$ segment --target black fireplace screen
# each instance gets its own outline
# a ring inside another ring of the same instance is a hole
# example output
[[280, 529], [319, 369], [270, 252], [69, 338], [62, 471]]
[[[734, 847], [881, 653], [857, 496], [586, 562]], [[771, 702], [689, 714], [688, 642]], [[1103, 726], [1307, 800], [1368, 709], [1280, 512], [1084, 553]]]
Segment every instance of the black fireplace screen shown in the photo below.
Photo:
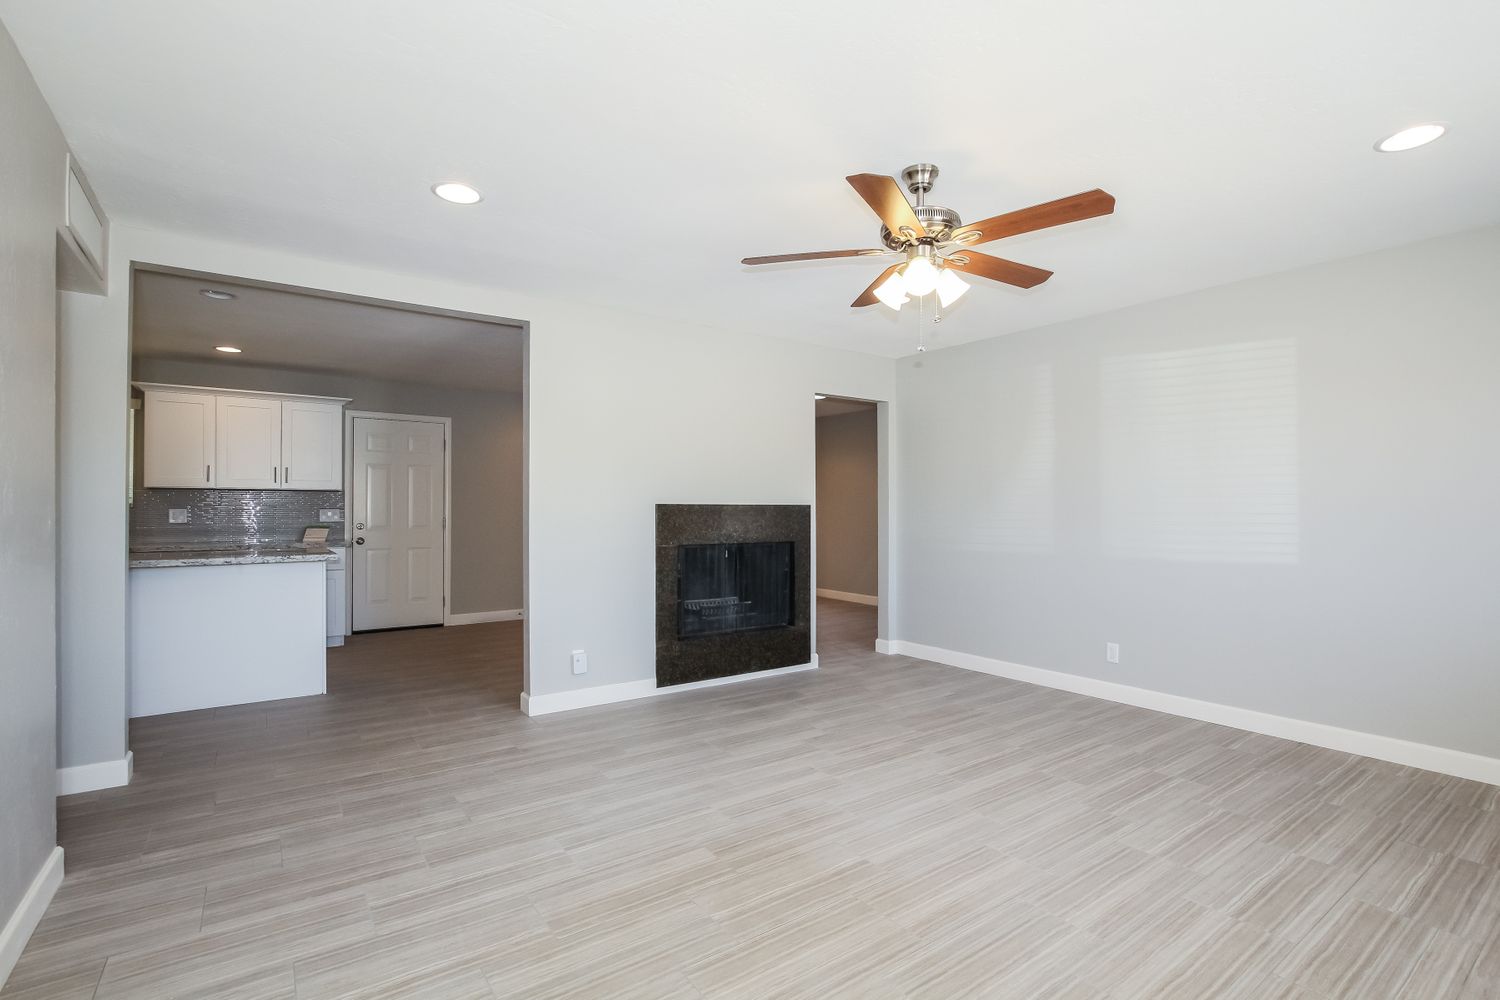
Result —
[[679, 545], [678, 637], [685, 638], [723, 633], [790, 626], [793, 622], [793, 545], [792, 541], [721, 544]]

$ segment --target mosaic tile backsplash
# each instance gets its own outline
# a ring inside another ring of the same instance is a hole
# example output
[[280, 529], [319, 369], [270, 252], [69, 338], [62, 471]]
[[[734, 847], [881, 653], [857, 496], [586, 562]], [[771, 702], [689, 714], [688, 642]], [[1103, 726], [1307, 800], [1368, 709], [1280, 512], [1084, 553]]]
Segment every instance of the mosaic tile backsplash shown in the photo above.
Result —
[[[343, 507], [343, 491], [191, 489], [137, 489], [130, 515], [130, 544], [133, 549], [198, 545], [207, 542], [246, 545], [300, 541], [306, 527], [325, 523], [330, 529], [329, 544], [342, 544], [343, 522], [320, 522], [319, 509]], [[188, 524], [169, 524], [169, 510], [177, 507], [188, 510]]]

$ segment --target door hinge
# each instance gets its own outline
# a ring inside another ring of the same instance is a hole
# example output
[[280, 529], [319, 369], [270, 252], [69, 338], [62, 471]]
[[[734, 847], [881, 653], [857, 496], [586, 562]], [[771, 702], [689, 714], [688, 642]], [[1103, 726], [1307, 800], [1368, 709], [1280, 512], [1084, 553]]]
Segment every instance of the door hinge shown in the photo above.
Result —
[[442, 527], [446, 529], [447, 523], [447, 517], [445, 514], [442, 518]]

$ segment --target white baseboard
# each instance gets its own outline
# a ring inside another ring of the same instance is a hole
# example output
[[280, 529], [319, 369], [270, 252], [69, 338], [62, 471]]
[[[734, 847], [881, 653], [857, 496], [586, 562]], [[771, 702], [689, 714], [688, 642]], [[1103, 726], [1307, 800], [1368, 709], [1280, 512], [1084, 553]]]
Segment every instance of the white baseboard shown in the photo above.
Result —
[[897, 641], [881, 639], [876, 639], [875, 644], [875, 652], [883, 654], [893, 654], [897, 651], [893, 648]]
[[1482, 782], [1500, 785], [1500, 759], [1379, 735], [1192, 698], [905, 641], [877, 642], [877, 651], [906, 656], [1184, 717]]
[[815, 594], [819, 597], [865, 605], [878, 606], [879, 602], [878, 596], [832, 590], [818, 587]]
[[0, 987], [2, 987], [19, 959], [29, 939], [45, 912], [63, 878], [64, 870], [63, 849], [59, 846], [53, 848], [0, 932]]
[[658, 695], [668, 695], [681, 692], [721, 686], [786, 674], [808, 671], [818, 668], [817, 657], [815, 653], [811, 662], [807, 663], [740, 674], [659, 688], [654, 693]]
[[586, 688], [549, 694], [529, 695], [523, 692], [521, 699], [521, 709], [526, 715], [537, 716], [633, 700], [654, 696], [657, 691], [655, 679], [648, 679]]
[[133, 774], [133, 751], [127, 751], [126, 755], [119, 760], [61, 768], [57, 769], [57, 795], [68, 795], [128, 785]]
[[453, 626], [492, 622], [519, 620], [523, 618], [523, 609], [502, 610], [465, 613], [451, 613], [447, 615], [444, 622], [444, 626]]
[[814, 653], [812, 662], [659, 688], [654, 679], [634, 681], [542, 695], [530, 695], [524, 692], [520, 696], [520, 711], [530, 716], [537, 716], [718, 686], [817, 669], [817, 657]]

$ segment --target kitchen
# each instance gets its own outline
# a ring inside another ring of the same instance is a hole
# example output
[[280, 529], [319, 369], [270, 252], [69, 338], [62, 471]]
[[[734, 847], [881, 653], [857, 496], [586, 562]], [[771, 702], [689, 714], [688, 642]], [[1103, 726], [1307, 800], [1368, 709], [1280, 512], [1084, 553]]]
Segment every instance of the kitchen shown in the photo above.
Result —
[[129, 593], [130, 717], [137, 718], [328, 693], [328, 651], [376, 630], [448, 626], [520, 619], [521, 338], [519, 329], [486, 318], [438, 316], [389, 304], [345, 300], [302, 289], [264, 288], [239, 278], [137, 271], [133, 314]]
[[132, 506], [130, 597], [131, 706], [134, 717], [326, 693], [325, 646], [342, 645], [345, 636], [342, 427], [345, 399], [235, 391], [230, 389], [135, 382], [140, 401], [142, 494]]

